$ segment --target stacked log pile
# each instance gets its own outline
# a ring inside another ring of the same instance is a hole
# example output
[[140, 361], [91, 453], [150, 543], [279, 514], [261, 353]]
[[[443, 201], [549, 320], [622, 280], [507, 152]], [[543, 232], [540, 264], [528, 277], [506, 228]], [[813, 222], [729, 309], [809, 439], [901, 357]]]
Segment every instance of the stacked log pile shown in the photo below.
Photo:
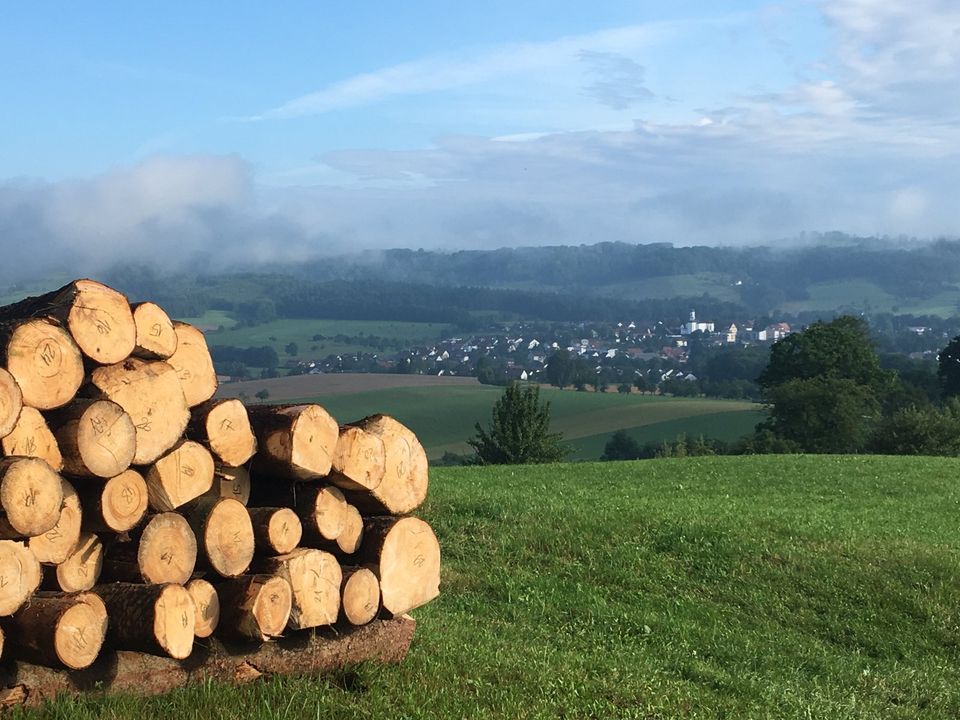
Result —
[[0, 308], [0, 629], [0, 657], [80, 671], [92, 665], [102, 652], [135, 651], [185, 660], [194, 652], [194, 639], [221, 638], [253, 645], [327, 626], [343, 628], [401, 616], [439, 595], [439, 545], [430, 525], [410, 514], [425, 500], [428, 482], [427, 457], [413, 432], [384, 414], [341, 425], [318, 404], [246, 407], [237, 399], [216, 399], [217, 379], [203, 333], [188, 324], [172, 321], [160, 307], [150, 302], [131, 305], [121, 293], [93, 280], [77, 280], [53, 292]]

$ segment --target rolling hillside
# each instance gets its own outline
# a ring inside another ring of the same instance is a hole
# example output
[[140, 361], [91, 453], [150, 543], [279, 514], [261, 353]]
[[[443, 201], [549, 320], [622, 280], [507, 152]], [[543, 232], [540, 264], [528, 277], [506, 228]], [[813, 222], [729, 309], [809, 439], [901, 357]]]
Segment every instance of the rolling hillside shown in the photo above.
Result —
[[46, 716], [79, 718], [148, 716], [153, 718], [310, 717], [523, 718], [946, 718], [960, 715], [960, 486], [956, 481], [960, 460], [863, 456], [764, 456], [545, 466], [434, 469], [430, 498], [422, 513], [436, 528], [444, 553], [441, 598], [414, 613], [420, 626], [408, 659], [398, 667], [360, 666], [323, 679], [276, 679], [239, 688], [210, 683], [161, 698], [64, 701], [44, 709]]

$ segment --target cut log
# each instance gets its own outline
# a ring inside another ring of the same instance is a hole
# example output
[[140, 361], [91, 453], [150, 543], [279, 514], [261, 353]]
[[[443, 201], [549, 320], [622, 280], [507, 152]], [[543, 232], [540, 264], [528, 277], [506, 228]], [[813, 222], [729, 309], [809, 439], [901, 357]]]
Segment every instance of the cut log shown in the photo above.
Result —
[[413, 432], [391, 417], [384, 415], [374, 415], [352, 424], [378, 437], [383, 441], [386, 455], [386, 468], [383, 479], [377, 487], [369, 491], [347, 493], [348, 500], [366, 514], [391, 514], [400, 515], [409, 513], [421, 505], [426, 497], [428, 485], [428, 463], [425, 451]]
[[145, 477], [148, 491], [150, 507], [158, 511], [171, 511], [207, 493], [213, 485], [214, 475], [214, 461], [209, 452], [200, 444], [192, 441], [182, 441], [152, 465], [147, 471]]
[[218, 464], [215, 468], [213, 485], [207, 495], [215, 497], [229, 497], [238, 501], [245, 505], [249, 502], [251, 494], [251, 482], [249, 473], [245, 467], [230, 467]]
[[73, 551], [80, 539], [82, 517], [80, 500], [73, 486], [65, 480], [61, 480], [61, 486], [63, 501], [58, 520], [54, 527], [42, 534], [31, 537], [28, 541], [28, 546], [40, 563], [59, 564], [65, 561]]
[[14, 532], [24, 537], [42, 534], [54, 527], [59, 519], [63, 496], [60, 476], [42, 459], [23, 457], [8, 457], [0, 459], [0, 505], [4, 512], [6, 522]]
[[333, 417], [317, 404], [290, 406], [255, 406], [248, 408], [251, 423], [257, 437], [259, 451], [254, 461], [256, 474], [266, 477], [276, 477], [293, 480], [309, 480], [328, 475], [332, 466], [332, 459], [338, 436], [338, 426]]
[[340, 487], [347, 490], [374, 491], [384, 479], [386, 460], [384, 441], [378, 436], [353, 425], [340, 428], [336, 448], [333, 456], [331, 472], [328, 480]]
[[55, 578], [57, 586], [64, 592], [76, 592], [90, 590], [99, 580], [101, 572], [103, 559], [103, 547], [98, 537], [91, 533], [82, 533], [78, 542], [67, 559], [56, 567]]
[[67, 331], [54, 321], [42, 318], [0, 325], [0, 356], [2, 363], [14, 378], [21, 389], [23, 404], [40, 409], [50, 409], [62, 406], [74, 397], [83, 380], [84, 370], [81, 353]]
[[4, 455], [10, 456], [33, 457], [42, 459], [55, 471], [63, 470], [63, 458], [57, 440], [41, 413], [33, 407], [24, 407], [21, 411], [19, 418], [12, 431], [0, 441]]
[[268, 554], [276, 555], [289, 553], [299, 545], [302, 535], [302, 525], [300, 519], [291, 508], [250, 508], [249, 512], [254, 532], [257, 549]]
[[61, 409], [48, 413], [47, 419], [56, 439], [63, 458], [63, 472], [80, 477], [110, 478], [119, 475], [130, 466], [136, 451], [136, 429], [130, 416], [117, 404], [109, 400], [78, 399]]
[[164, 310], [154, 303], [150, 302], [143, 302], [132, 305], [133, 316], [136, 328], [136, 338], [135, 347], [131, 354], [144, 359], [159, 359], [164, 360], [173, 355], [177, 348], [177, 337], [172, 321]]
[[220, 631], [224, 634], [261, 642], [280, 636], [287, 625], [291, 614], [293, 598], [290, 584], [284, 578], [268, 575], [253, 575], [226, 580], [218, 585], [221, 601], [222, 622]]
[[241, 401], [236, 399], [215, 399], [203, 403], [192, 410], [187, 432], [189, 438], [202, 443], [210, 449], [211, 453], [225, 465], [235, 467], [241, 466], [253, 456], [256, 450], [256, 439], [250, 426], [247, 410]]
[[217, 377], [206, 341], [202, 332], [189, 324], [175, 321], [174, 328], [177, 338], [177, 349], [168, 359], [169, 364], [174, 367], [181, 382], [188, 405], [194, 407], [212, 398], [218, 387]]
[[[23, 404], [22, 392], [14, 377], [5, 368], [0, 368], [0, 437], [4, 437], [11, 432], [19, 417]], [[0, 645], [2, 645], [2, 639], [0, 639]]]
[[103, 397], [117, 403], [131, 416], [136, 429], [136, 450], [132, 464], [143, 465], [152, 463], [176, 444], [186, 428], [189, 418], [189, 411], [180, 382], [174, 369], [164, 361], [147, 361], [136, 358], [130, 358], [123, 362], [95, 369], [91, 374], [89, 392], [96, 397]]
[[109, 617], [108, 640], [114, 647], [170, 656], [175, 659], [186, 659], [190, 654], [193, 646], [196, 614], [193, 600], [186, 588], [178, 584], [142, 585], [123, 583], [97, 586], [97, 590], [106, 605]]
[[343, 531], [339, 534], [335, 541], [340, 552], [350, 555], [356, 552], [361, 545], [364, 529], [364, 520], [360, 513], [355, 506], [347, 504], [346, 509], [344, 527]]
[[353, 625], [364, 625], [372, 621], [376, 616], [380, 607], [380, 586], [376, 574], [371, 568], [363, 567], [342, 567], [343, 576], [341, 588], [341, 619], [346, 621]]
[[120, 533], [129, 531], [137, 526], [145, 516], [148, 506], [148, 494], [146, 484], [142, 476], [136, 470], [128, 469], [104, 483], [92, 480], [81, 481], [76, 485], [83, 510], [83, 525], [85, 529]]
[[103, 579], [108, 581], [185, 584], [190, 578], [197, 562], [197, 539], [184, 516], [172, 512], [159, 514], [152, 517], [138, 536], [126, 542], [118, 542], [110, 546], [103, 564]]
[[116, 363], [127, 357], [134, 349], [136, 337], [136, 328], [127, 298], [117, 291], [93, 280], [78, 279], [59, 289], [39, 296], [27, 298], [17, 303], [0, 308], [0, 319], [5, 320], [38, 317], [52, 317], [64, 325], [85, 355], [100, 364]]
[[186, 588], [193, 599], [196, 610], [194, 633], [195, 637], [206, 638], [213, 634], [218, 627], [220, 616], [220, 608], [219, 595], [215, 587], [209, 582], [203, 579], [197, 578], [187, 582]]
[[0, 540], [0, 617], [12, 615], [33, 595], [39, 586], [42, 576], [41, 567], [35, 556], [23, 543], [7, 540]]
[[365, 520], [364, 539], [357, 554], [358, 564], [369, 564], [375, 568], [380, 583], [383, 609], [393, 617], [425, 604], [439, 595], [440, 567], [440, 547], [432, 528], [424, 521], [414, 517], [372, 517]]
[[297, 511], [302, 523], [305, 535], [314, 539], [335, 541], [343, 531], [346, 522], [347, 504], [343, 493], [335, 486], [303, 486], [297, 494]]
[[281, 577], [290, 583], [292, 591], [292, 607], [288, 626], [296, 630], [332, 624], [336, 621], [340, 606], [340, 588], [342, 577], [340, 566], [333, 555], [318, 549], [298, 548], [290, 553], [257, 561], [256, 565], [259, 572]]
[[106, 635], [107, 625], [107, 610], [101, 598], [92, 591], [72, 594], [54, 593], [40, 593], [34, 596], [29, 604], [22, 608], [6, 622], [17, 638], [16, 655], [29, 661], [49, 666], [64, 666], [73, 670], [79, 670], [90, 666], [98, 656]]
[[209, 567], [223, 577], [233, 577], [241, 575], [247, 570], [254, 555], [255, 542], [253, 526], [247, 508], [241, 503], [230, 498], [215, 498], [203, 497], [183, 509], [196, 536], [199, 550], [199, 559], [202, 566]]

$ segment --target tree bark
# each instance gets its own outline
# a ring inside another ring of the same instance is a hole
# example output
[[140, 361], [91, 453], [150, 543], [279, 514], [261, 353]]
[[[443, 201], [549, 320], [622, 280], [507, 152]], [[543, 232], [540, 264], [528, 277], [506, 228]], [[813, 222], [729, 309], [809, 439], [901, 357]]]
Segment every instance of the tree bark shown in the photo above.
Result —
[[255, 542], [253, 525], [246, 507], [241, 503], [230, 498], [214, 498], [204, 497], [185, 507], [184, 512], [196, 536], [199, 549], [198, 559], [202, 567], [208, 567], [223, 577], [233, 577], [241, 575], [247, 570], [254, 555]]
[[216, 374], [206, 341], [202, 332], [189, 324], [175, 321], [173, 325], [177, 338], [177, 349], [168, 359], [169, 364], [174, 368], [182, 384], [185, 397], [189, 406], [194, 407], [212, 398], [218, 387]]
[[361, 428], [352, 426], [340, 427], [337, 443], [333, 457], [331, 472], [327, 480], [346, 490], [373, 491], [383, 482], [386, 464], [385, 444], [380, 437]]
[[214, 475], [214, 461], [209, 452], [199, 443], [187, 440], [177, 444], [167, 453], [156, 461], [146, 472], [145, 479], [147, 485], [150, 508], [162, 512], [171, 511], [207, 493], [213, 485]]
[[186, 659], [190, 654], [193, 646], [195, 623], [195, 607], [189, 592], [181, 585], [172, 583], [152, 585], [117, 583], [98, 586], [96, 590], [101, 596], [107, 608], [110, 619], [107, 638], [109, 643], [116, 648], [139, 650], [154, 654], [167, 655], [175, 659]]
[[190, 578], [196, 565], [198, 552], [197, 539], [185, 518], [173, 512], [154, 515], [139, 535], [125, 542], [117, 542], [109, 546], [103, 564], [103, 579], [109, 581], [153, 583], [170, 583], [185, 584]]
[[203, 403], [192, 410], [187, 432], [189, 438], [203, 444], [210, 449], [211, 453], [226, 466], [237, 467], [244, 465], [256, 453], [256, 439], [250, 426], [247, 410], [241, 401], [236, 399], [214, 399]]
[[0, 308], [0, 320], [11, 320], [40, 317], [52, 317], [64, 325], [82, 352], [98, 364], [109, 364], [119, 362], [127, 357], [134, 349], [136, 337], [136, 328], [128, 301], [121, 293], [98, 282], [86, 279], [78, 279], [57, 290]]
[[38, 588], [42, 577], [40, 565], [33, 553], [23, 543], [0, 539], [0, 617], [12, 615], [31, 597]]
[[393, 616], [405, 613], [430, 601], [439, 595], [440, 567], [440, 547], [433, 530], [426, 522], [414, 517], [372, 517], [365, 520], [364, 539], [356, 555], [357, 563], [374, 566], [380, 583], [383, 610]]
[[297, 547], [302, 536], [302, 525], [300, 519], [292, 509], [284, 507], [249, 508], [250, 519], [253, 525], [256, 549], [266, 554], [275, 555], [288, 553]]
[[62, 454], [58, 443], [42, 414], [33, 407], [24, 407], [12, 431], [7, 436], [0, 439], [0, 446], [6, 456], [34, 457], [44, 460], [54, 471], [61, 472], [64, 464]]
[[83, 510], [83, 524], [86, 529], [95, 531], [120, 533], [132, 530], [143, 520], [148, 508], [148, 493], [145, 481], [139, 473], [132, 469], [127, 469], [118, 475], [109, 479], [105, 483], [98, 480], [87, 480], [78, 482], [77, 489]]
[[154, 303], [150, 302], [141, 302], [131, 306], [136, 329], [136, 336], [135, 347], [131, 354], [137, 357], [150, 360], [158, 359], [165, 360], [175, 353], [177, 346], [177, 337], [172, 321], [164, 310]]
[[40, 563], [51, 564], [59, 564], [65, 561], [73, 551], [80, 539], [82, 518], [80, 499], [73, 486], [65, 480], [61, 480], [61, 488], [63, 501], [58, 520], [54, 527], [42, 534], [31, 537], [28, 541], [28, 546]]
[[245, 505], [249, 503], [251, 492], [251, 482], [249, 473], [245, 467], [230, 467], [223, 465], [215, 465], [213, 485], [206, 495], [214, 497], [229, 497], [238, 501]]
[[62, 455], [64, 472], [73, 476], [86, 477], [111, 478], [123, 472], [130, 466], [136, 451], [136, 429], [130, 416], [117, 404], [109, 400], [78, 399], [59, 410], [48, 413], [47, 419], [56, 439]]
[[23, 538], [45, 533], [55, 526], [59, 519], [63, 496], [60, 476], [43, 460], [29, 457], [8, 457], [0, 459], [0, 502], [6, 522], [13, 531]]
[[385, 456], [385, 470], [383, 478], [377, 487], [367, 491], [348, 491], [346, 495], [350, 503], [356, 505], [364, 514], [386, 514], [403, 515], [411, 512], [422, 504], [426, 497], [429, 482], [427, 456], [415, 434], [393, 418], [385, 415], [374, 415], [352, 424], [380, 438], [384, 442]]
[[41, 593], [34, 596], [29, 604], [19, 610], [5, 623], [17, 639], [15, 655], [29, 661], [55, 667], [61, 665], [73, 670], [79, 670], [90, 666], [98, 656], [105, 638], [107, 627], [107, 610], [101, 598], [92, 591], [74, 594], [54, 593]]
[[189, 417], [189, 411], [180, 381], [175, 370], [164, 361], [147, 361], [136, 358], [129, 358], [123, 362], [98, 368], [91, 373], [89, 393], [96, 397], [102, 397], [116, 402], [130, 415], [136, 429], [136, 450], [132, 464], [141, 465], [152, 463], [176, 444], [186, 428]]
[[5, 368], [0, 368], [0, 437], [4, 437], [12, 431], [19, 417], [23, 404], [23, 397], [20, 388], [15, 379]]
[[290, 553], [255, 561], [255, 571], [280, 577], [289, 582], [292, 590], [292, 607], [288, 626], [296, 630], [332, 624], [336, 621], [340, 606], [340, 588], [342, 576], [339, 564], [333, 555], [317, 549], [299, 548]]
[[343, 576], [341, 588], [342, 601], [340, 619], [354, 625], [364, 625], [372, 621], [376, 616], [380, 607], [380, 585], [374, 570], [367, 567], [342, 567]]
[[309, 404], [290, 406], [253, 406], [248, 409], [251, 423], [257, 438], [259, 450], [254, 460], [255, 477], [266, 477], [305, 481], [325, 476], [330, 472], [338, 435], [338, 424], [320, 405]]
[[222, 634], [261, 642], [281, 636], [291, 615], [293, 598], [291, 587], [287, 580], [273, 575], [249, 575], [223, 581], [218, 586], [221, 602], [222, 619], [220, 628]]
[[196, 578], [189, 581], [185, 586], [194, 602], [196, 613], [194, 632], [196, 638], [206, 638], [213, 634], [218, 626], [220, 618], [220, 606], [219, 595], [216, 588], [208, 581], [200, 578]]

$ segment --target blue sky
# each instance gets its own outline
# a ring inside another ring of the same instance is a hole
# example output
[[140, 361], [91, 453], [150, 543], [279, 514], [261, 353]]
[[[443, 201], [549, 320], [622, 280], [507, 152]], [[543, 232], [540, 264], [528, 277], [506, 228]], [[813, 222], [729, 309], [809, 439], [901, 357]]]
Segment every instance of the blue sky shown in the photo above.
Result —
[[960, 233], [952, 188], [956, 188], [960, 99], [960, 7], [951, 0], [823, 0], [743, 2], [282, 3], [184, 3], [8, 4], [0, 30], [0, 240], [91, 265], [109, 253], [166, 254], [172, 241], [191, 251], [220, 253], [227, 245], [238, 260], [291, 259], [350, 249], [400, 246], [449, 248], [601, 241], [772, 244], [807, 230], [930, 236]]

